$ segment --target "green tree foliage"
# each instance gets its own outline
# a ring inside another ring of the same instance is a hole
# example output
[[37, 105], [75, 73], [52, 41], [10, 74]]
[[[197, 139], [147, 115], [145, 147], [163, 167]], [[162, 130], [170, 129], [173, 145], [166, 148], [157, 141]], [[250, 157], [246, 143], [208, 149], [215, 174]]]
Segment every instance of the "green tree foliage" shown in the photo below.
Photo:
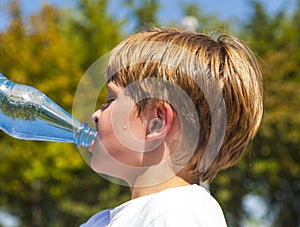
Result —
[[[300, 223], [300, 219], [299, 215], [300, 211], [299, 203], [300, 199], [300, 167], [299, 163], [300, 157], [300, 110], [299, 106], [300, 98], [300, 41], [299, 20], [295, 21], [300, 12], [300, 1], [298, 1], [298, 6], [293, 16], [286, 17], [282, 12], [278, 13], [274, 18], [269, 18], [269, 21], [265, 24], [266, 34], [253, 36], [253, 40], [258, 39], [267, 44], [263, 49], [259, 44], [255, 48], [260, 51], [261, 55], [265, 63], [265, 82], [266, 86], [265, 105], [265, 112], [264, 125], [256, 141], [256, 146], [258, 147], [257, 158], [249, 172], [250, 177], [256, 176], [256, 180], [269, 183], [261, 189], [261, 193], [267, 201], [270, 207], [275, 208], [276, 216], [274, 226], [298, 226]], [[259, 29], [259, 27], [253, 28], [259, 24], [254, 24], [246, 26], [254, 31]]]
[[[117, 43], [121, 36], [119, 22], [115, 22], [105, 11], [106, 1], [82, 1], [77, 13], [84, 15], [81, 21], [72, 16], [64, 17], [62, 13], [50, 5], [44, 5], [40, 12], [30, 16], [29, 22], [25, 23], [22, 17], [19, 1], [15, 0], [11, 3], [10, 10], [11, 21], [8, 29], [0, 34], [0, 64], [1, 72], [14, 82], [26, 84], [36, 87], [57, 103], [70, 112], [76, 87], [88, 64], [90, 64]], [[36, 227], [41, 226], [77, 226], [98, 210], [115, 205], [128, 198], [128, 190], [117, 185], [107, 182], [92, 172], [86, 164], [75, 146], [70, 144], [22, 141], [11, 138], [1, 131], [0, 138], [0, 209], [13, 214], [20, 218], [22, 226]], [[71, 33], [69, 26], [78, 25], [79, 22], [84, 24]], [[74, 34], [78, 34], [76, 38], [72, 39]], [[111, 28], [115, 23], [115, 27]]]
[[111, 16], [107, 13], [108, 1], [106, 0], [77, 0], [78, 7], [72, 11], [69, 15], [69, 20], [67, 20], [65, 28], [67, 37], [70, 42], [71, 42], [73, 47], [77, 46], [80, 60], [80, 66], [85, 70], [96, 60], [101, 56], [107, 53], [119, 42], [122, 37], [122, 26], [124, 23], [124, 21], [117, 21]]
[[219, 176], [214, 186], [214, 192], [222, 203], [232, 226], [240, 226], [242, 218], [246, 216], [242, 205], [242, 201], [246, 193], [251, 193], [260, 196], [267, 205], [268, 212], [266, 217], [273, 226], [299, 226], [300, 222], [299, 214], [300, 210], [299, 204], [300, 198], [300, 183], [299, 179], [300, 171], [300, 110], [299, 106], [300, 98], [300, 43], [299, 20], [294, 19], [299, 18], [300, 8], [300, 1], [293, 15], [281, 11], [273, 16], [268, 15], [261, 3], [253, 1], [253, 14], [242, 31], [243, 36], [261, 57], [263, 68], [265, 88], [265, 112], [262, 126], [254, 141], [248, 148], [249, 152], [237, 166]]
[[130, 0], [126, 0], [125, 5], [129, 8], [129, 12], [136, 22], [136, 28], [139, 29], [145, 27], [143, 26], [152, 25], [156, 25], [157, 23], [157, 16], [156, 16], [158, 9], [159, 11], [160, 6], [157, 0], [144, 0], [140, 1]]
[[199, 26], [197, 30], [198, 32], [207, 33], [215, 32], [216, 33], [225, 33], [229, 31], [230, 30], [231, 22], [227, 22], [225, 23], [220, 20], [217, 15], [206, 15], [202, 13], [201, 9], [197, 4], [191, 3], [186, 3], [188, 4], [183, 4], [183, 10], [185, 15], [187, 16], [191, 16], [197, 19], [199, 23]]

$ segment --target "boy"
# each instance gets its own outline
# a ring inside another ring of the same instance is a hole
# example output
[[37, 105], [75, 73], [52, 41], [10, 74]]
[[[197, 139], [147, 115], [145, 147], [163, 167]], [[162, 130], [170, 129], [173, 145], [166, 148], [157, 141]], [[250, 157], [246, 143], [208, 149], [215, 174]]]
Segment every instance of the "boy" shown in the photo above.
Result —
[[171, 226], [227, 226], [220, 206], [206, 190], [199, 186], [199, 182], [211, 182], [219, 171], [232, 165], [238, 160], [247, 144], [254, 136], [260, 124], [263, 110], [261, 73], [254, 54], [235, 37], [224, 35], [215, 40], [208, 36], [175, 29], [154, 29], [135, 34], [124, 40], [111, 52], [106, 71], [108, 93], [107, 102], [92, 115], [98, 131], [97, 137], [89, 148], [92, 154], [91, 167], [97, 172], [120, 178], [127, 182], [131, 189], [131, 200], [115, 208], [99, 212], [81, 226], [134, 226], [138, 227]]

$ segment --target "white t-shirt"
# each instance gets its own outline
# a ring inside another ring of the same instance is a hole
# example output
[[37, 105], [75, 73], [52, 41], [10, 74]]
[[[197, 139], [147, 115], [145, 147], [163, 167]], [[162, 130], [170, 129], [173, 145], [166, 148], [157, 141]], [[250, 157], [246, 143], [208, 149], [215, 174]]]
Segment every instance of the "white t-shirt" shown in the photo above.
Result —
[[157, 193], [144, 196], [131, 200], [113, 209], [108, 209], [100, 212], [91, 217], [86, 223], [79, 227], [227, 227], [226, 222], [222, 211], [216, 200], [202, 187], [198, 185], [191, 185], [167, 189]]

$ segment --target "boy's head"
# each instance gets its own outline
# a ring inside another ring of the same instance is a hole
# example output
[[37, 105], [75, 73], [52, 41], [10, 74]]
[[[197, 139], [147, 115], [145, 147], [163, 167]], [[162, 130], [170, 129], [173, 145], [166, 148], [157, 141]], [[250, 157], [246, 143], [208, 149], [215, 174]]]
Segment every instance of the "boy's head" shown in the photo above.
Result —
[[143, 111], [147, 105], [155, 105], [160, 102], [168, 102], [179, 115], [182, 129], [179, 148], [171, 161], [183, 164], [192, 176], [202, 181], [212, 181], [219, 171], [232, 165], [237, 161], [248, 142], [253, 138], [260, 124], [263, 110], [262, 97], [262, 83], [261, 73], [254, 54], [240, 41], [232, 36], [224, 35], [215, 40], [209, 36], [173, 29], [154, 29], [130, 36], [118, 45], [111, 53], [106, 73], [109, 79], [129, 88], [129, 92], [137, 104], [137, 108], [139, 112]]

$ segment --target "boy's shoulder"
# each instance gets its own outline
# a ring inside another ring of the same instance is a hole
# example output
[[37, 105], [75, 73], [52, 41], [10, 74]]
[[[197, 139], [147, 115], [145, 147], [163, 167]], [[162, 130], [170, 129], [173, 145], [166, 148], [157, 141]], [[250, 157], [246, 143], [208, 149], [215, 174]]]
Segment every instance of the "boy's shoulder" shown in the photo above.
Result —
[[224, 223], [224, 225], [218, 225], [221, 226], [226, 226], [225, 219], [221, 208], [217, 201], [214, 199], [206, 189], [198, 185], [191, 185], [189, 186], [185, 186], [167, 189], [155, 194], [147, 201], [141, 214], [144, 218], [148, 218], [146, 222], [151, 223], [153, 220], [167, 218], [169, 221], [172, 217], [175, 220], [185, 218], [194, 219], [195, 222], [200, 223], [216, 222]]
[[191, 210], [195, 209], [199, 210], [203, 209], [207, 209], [207, 207], [219, 207], [218, 203], [210, 194], [206, 189], [201, 186], [197, 185], [191, 185], [189, 186], [184, 186], [167, 189], [153, 195], [151, 199], [148, 202], [148, 207], [150, 208], [153, 206], [157, 207], [161, 210], [168, 209], [184, 209]]
[[111, 218], [110, 223], [113, 223], [113, 226], [139, 226], [137, 227], [145, 226], [149, 227], [156, 226], [186, 226], [186, 224], [180, 225], [183, 223], [188, 223], [187, 226], [218, 226], [222, 227], [227, 225], [226, 224], [223, 213], [217, 201], [202, 187], [198, 185], [177, 187], [164, 190], [157, 193], [140, 197], [127, 202], [110, 211]]

